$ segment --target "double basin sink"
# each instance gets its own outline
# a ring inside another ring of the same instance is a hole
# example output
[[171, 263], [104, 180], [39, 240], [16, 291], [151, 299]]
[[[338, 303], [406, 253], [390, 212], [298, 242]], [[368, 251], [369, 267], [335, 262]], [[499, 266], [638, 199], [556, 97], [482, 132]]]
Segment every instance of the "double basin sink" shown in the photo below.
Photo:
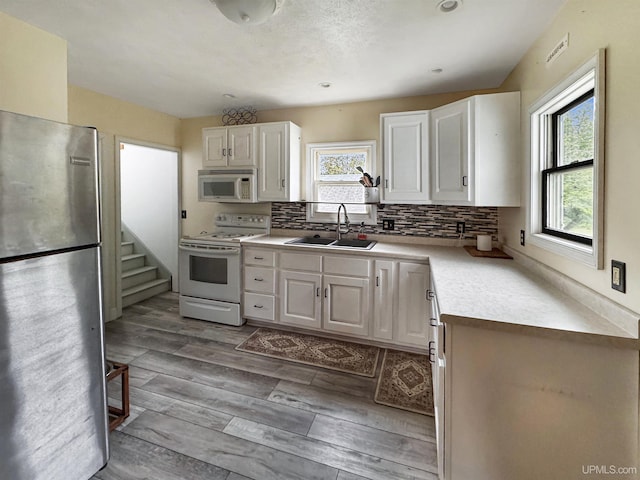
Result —
[[315, 236], [307, 236], [285, 242], [288, 244], [314, 246], [324, 246], [332, 248], [352, 248], [368, 250], [372, 248], [376, 243], [376, 241], [370, 240], [348, 239], [338, 239]]

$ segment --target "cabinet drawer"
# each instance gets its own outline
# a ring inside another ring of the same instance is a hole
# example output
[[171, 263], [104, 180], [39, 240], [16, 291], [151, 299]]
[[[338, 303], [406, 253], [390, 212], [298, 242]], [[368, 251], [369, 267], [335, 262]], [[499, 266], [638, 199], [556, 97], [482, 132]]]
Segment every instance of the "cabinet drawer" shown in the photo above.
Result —
[[280, 261], [279, 265], [281, 269], [292, 270], [301, 270], [313, 272], [321, 272], [322, 268], [322, 255], [293, 253], [283, 252], [280, 256]]
[[247, 266], [244, 272], [244, 289], [256, 292], [275, 294], [275, 279], [276, 273], [274, 269], [270, 268]]
[[324, 273], [350, 276], [369, 277], [370, 273], [370, 260], [361, 258], [351, 258], [344, 256], [324, 256]]
[[275, 297], [271, 295], [266, 295], [254, 293], [244, 293], [244, 316], [264, 320], [275, 321]]
[[244, 248], [244, 263], [250, 265], [266, 266], [271, 267], [275, 266], [276, 251], [274, 251], [251, 248]]

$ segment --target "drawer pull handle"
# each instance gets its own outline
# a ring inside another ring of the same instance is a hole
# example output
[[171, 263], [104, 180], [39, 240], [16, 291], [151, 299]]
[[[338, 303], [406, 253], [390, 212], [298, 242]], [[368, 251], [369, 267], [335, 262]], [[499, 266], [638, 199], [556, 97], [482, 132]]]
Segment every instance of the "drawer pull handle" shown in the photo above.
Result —
[[231, 157], [232, 155], [232, 150], [230, 147], [228, 150], [228, 156]]
[[223, 148], [222, 151], [222, 155], [223, 157], [226, 156], [226, 149]]
[[254, 278], [254, 281], [261, 282], [265, 281], [262, 279], [264, 278]]
[[327, 298], [328, 298], [328, 288], [325, 288], [324, 291], [324, 297]]
[[380, 285], [379, 280], [379, 276], [376, 276], [376, 287], [379, 287]]
[[317, 287], [316, 292], [316, 296], [319, 297], [320, 297], [320, 287]]
[[431, 319], [430, 317], [430, 324], [432, 327], [436, 327], [438, 326], [437, 319], [432, 317]]
[[254, 308], [260, 309], [264, 308], [263, 305], [254, 305]]
[[264, 260], [264, 257], [260, 257], [254, 256], [254, 259], [257, 260]]

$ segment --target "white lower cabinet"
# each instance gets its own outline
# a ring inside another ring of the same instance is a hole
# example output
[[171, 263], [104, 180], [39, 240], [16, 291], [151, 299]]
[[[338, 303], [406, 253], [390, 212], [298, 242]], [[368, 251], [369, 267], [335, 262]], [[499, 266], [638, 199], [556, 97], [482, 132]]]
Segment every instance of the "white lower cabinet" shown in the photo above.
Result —
[[281, 309], [280, 323], [307, 328], [320, 329], [338, 333], [369, 337], [370, 292], [369, 281], [371, 263], [369, 259], [285, 252], [280, 257], [280, 278], [279, 289]]
[[375, 273], [373, 327], [373, 337], [382, 340], [391, 340], [395, 343], [410, 345], [422, 348], [427, 348], [429, 340], [429, 304], [427, 293], [430, 284], [429, 265], [408, 262], [385, 260], [375, 260]]
[[386, 340], [393, 340], [393, 331], [395, 299], [395, 295], [397, 280], [397, 262], [386, 260], [376, 260], [374, 268], [375, 273], [374, 294], [373, 325], [373, 337], [377, 339]]
[[271, 250], [248, 248], [244, 250], [243, 279], [243, 310], [242, 315], [247, 318], [263, 321], [275, 322], [277, 319], [276, 286], [277, 273], [275, 268], [276, 253]]
[[394, 340], [399, 342], [423, 347], [427, 347], [429, 339], [429, 302], [427, 297], [430, 283], [429, 269], [428, 265], [403, 262], [398, 263], [398, 282], [397, 295], [398, 307], [394, 335]]
[[373, 256], [361, 255], [333, 255], [300, 251], [284, 250], [278, 253], [274, 250], [250, 247], [245, 249], [244, 278], [244, 316], [251, 319], [266, 321], [308, 329], [323, 331], [427, 349], [429, 340], [429, 304], [426, 294], [430, 284], [429, 265], [395, 260], [374, 260]]
[[279, 287], [281, 309], [280, 310], [280, 323], [292, 325], [300, 327], [318, 329], [322, 327], [321, 318], [321, 299], [322, 275], [317, 273], [290, 271], [284, 270], [280, 272], [280, 289]]
[[369, 307], [370, 303], [369, 288], [369, 278], [342, 277], [329, 275], [324, 275], [323, 280], [324, 287], [323, 308], [323, 328], [330, 331], [367, 337], [369, 333]]

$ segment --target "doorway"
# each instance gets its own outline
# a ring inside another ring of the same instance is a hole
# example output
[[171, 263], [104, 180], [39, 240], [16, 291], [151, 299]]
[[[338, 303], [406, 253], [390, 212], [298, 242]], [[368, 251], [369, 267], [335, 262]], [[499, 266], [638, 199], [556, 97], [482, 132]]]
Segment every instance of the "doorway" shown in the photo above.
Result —
[[172, 281], [171, 290], [178, 292], [178, 243], [180, 235], [180, 178], [179, 174], [180, 164], [180, 153], [178, 149], [129, 140], [117, 139], [120, 174], [120, 209], [121, 231], [127, 230], [154, 261], [158, 262], [170, 273]]

